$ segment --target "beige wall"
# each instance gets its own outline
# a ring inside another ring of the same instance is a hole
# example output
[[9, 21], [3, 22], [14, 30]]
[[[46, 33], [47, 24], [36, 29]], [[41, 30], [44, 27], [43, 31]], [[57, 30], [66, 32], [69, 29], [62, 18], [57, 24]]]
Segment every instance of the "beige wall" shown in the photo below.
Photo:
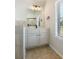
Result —
[[[62, 58], [63, 52], [63, 39], [55, 36], [55, 1], [53, 0], [47, 0], [46, 6], [45, 7], [45, 23], [47, 28], [50, 28], [50, 39], [49, 44]], [[47, 20], [46, 17], [49, 16], [50, 16], [50, 20]]]

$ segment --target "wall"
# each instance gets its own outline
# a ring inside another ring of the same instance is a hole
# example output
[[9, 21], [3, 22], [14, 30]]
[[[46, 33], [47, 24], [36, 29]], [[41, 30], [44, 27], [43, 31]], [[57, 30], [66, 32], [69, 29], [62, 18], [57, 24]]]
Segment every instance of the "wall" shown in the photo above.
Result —
[[23, 34], [22, 30], [23, 32], [22, 26], [16, 25], [15, 28], [15, 59], [23, 59], [23, 35], [21, 34]]
[[[31, 0], [27, 1], [29, 0], [15, 0], [15, 20], [26, 20], [27, 16], [29, 13], [28, 6], [29, 8], [30, 3], [32, 3]], [[28, 3], [27, 4], [27, 2], [28, 2]], [[31, 16], [31, 15], [30, 14], [30, 16]]]
[[46, 28], [49, 28], [50, 22], [50, 18], [48, 21], [47, 18], [49, 15], [51, 19], [51, 8], [50, 10], [51, 7], [50, 0], [49, 1], [47, 0], [47, 2], [44, 9], [45, 10], [44, 14], [45, 18], [45, 24]]
[[15, 0], [15, 19], [17, 20], [21, 20], [25, 19], [26, 15], [26, 11], [25, 13], [26, 10], [26, 8], [25, 1], [23, 0]]
[[[47, 28], [50, 28], [50, 37], [49, 44], [52, 49], [54, 49], [62, 58], [63, 52], [63, 39], [55, 36], [55, 0], [47, 0], [47, 2], [45, 8], [45, 24]], [[46, 19], [48, 15], [49, 17], [50, 15], [50, 19], [48, 20]]]
[[[44, 26], [44, 15], [43, 10], [44, 12], [43, 7], [45, 6], [42, 6], [42, 11], [40, 12], [33, 12], [33, 11], [29, 9], [30, 5], [31, 7], [34, 1], [32, 0], [27, 1], [29, 0], [15, 0], [15, 20], [16, 24], [20, 22], [22, 24], [21, 22], [23, 22], [27, 20], [27, 18], [33, 17], [37, 17], [40, 13], [42, 20], [41, 25]], [[39, 4], [41, 4], [40, 2]]]

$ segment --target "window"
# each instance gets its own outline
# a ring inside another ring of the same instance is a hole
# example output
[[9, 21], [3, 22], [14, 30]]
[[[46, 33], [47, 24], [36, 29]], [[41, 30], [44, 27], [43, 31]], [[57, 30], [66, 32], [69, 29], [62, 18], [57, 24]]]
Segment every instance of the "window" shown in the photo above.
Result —
[[61, 1], [57, 1], [55, 7], [56, 11], [55, 9], [56, 13], [55, 11], [56, 17], [55, 15], [56, 19], [56, 36], [60, 36], [63, 37], [63, 2]]

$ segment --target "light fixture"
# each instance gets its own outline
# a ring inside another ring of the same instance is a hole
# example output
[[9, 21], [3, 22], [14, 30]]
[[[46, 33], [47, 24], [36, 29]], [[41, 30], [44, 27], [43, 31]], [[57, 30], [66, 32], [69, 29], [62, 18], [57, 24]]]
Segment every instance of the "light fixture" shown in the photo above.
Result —
[[33, 4], [31, 8], [32, 10], [36, 11], [40, 11], [41, 9], [41, 7], [37, 5], [35, 5]]

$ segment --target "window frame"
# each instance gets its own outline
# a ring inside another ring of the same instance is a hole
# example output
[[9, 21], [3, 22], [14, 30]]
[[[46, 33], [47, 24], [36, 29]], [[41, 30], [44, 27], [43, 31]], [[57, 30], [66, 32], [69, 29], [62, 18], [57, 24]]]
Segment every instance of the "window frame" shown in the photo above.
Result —
[[63, 37], [60, 35], [59, 36], [60, 31], [61, 27], [60, 29], [60, 23], [59, 25], [60, 20], [58, 20], [60, 17], [59, 13], [60, 15], [59, 11], [60, 12], [59, 8], [60, 10], [60, 5], [59, 5], [61, 1], [62, 0], [57, 0], [55, 3], [55, 36], [61, 38]]

